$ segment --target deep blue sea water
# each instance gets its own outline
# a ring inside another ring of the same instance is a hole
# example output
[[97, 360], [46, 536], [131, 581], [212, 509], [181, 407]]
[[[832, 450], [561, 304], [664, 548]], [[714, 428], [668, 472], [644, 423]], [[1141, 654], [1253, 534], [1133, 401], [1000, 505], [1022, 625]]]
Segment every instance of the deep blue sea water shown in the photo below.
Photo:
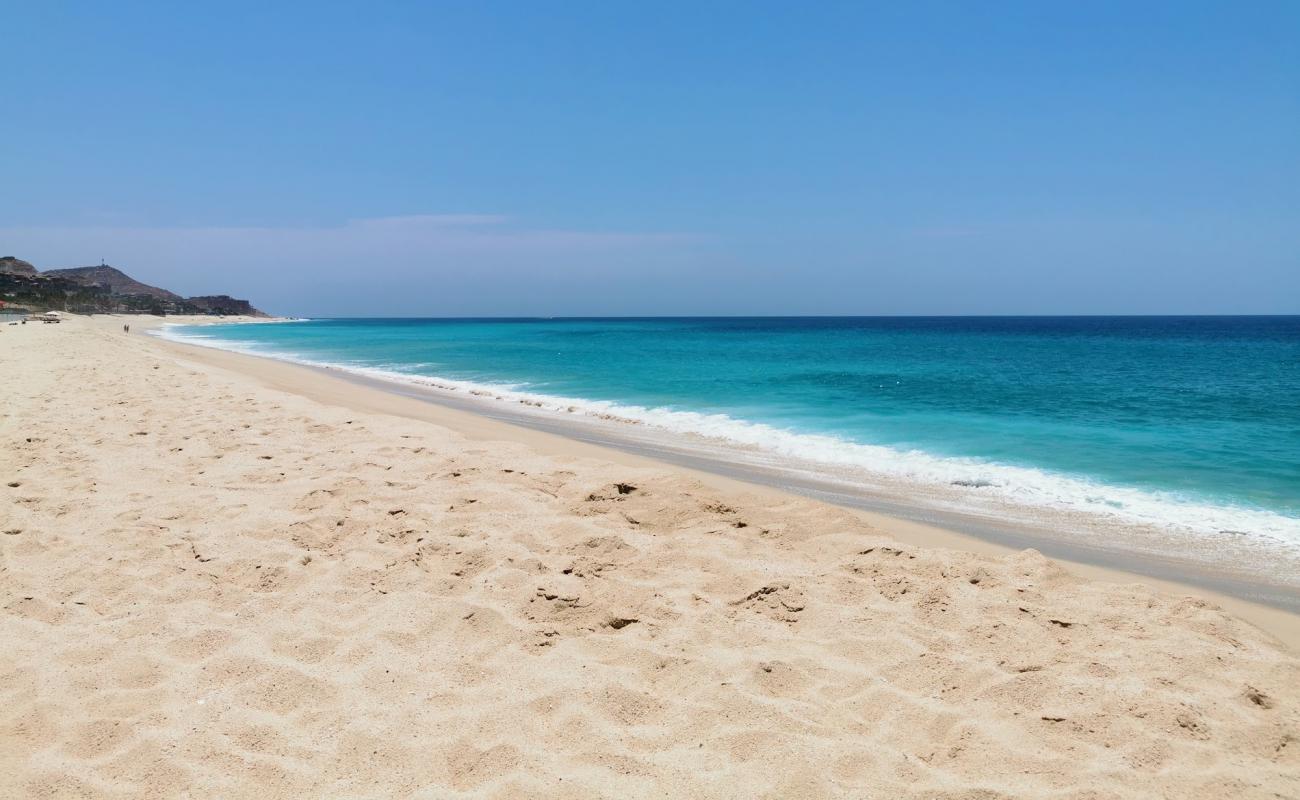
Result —
[[705, 436], [868, 479], [872, 475], [981, 492], [1024, 504], [1113, 515], [1120, 521], [1169, 525], [1209, 534], [1230, 530], [1300, 545], [1300, 317], [494, 319], [490, 320], [353, 319], [169, 329], [169, 333], [209, 344], [400, 379], [432, 378], [460, 391], [486, 385], [510, 402], [528, 397], [561, 414], [613, 414], [674, 435]]

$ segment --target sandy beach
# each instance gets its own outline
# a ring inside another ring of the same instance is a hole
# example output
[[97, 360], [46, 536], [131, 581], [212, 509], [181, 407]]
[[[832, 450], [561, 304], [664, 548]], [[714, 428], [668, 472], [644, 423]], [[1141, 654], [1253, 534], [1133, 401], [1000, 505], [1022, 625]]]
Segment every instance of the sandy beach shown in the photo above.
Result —
[[0, 361], [5, 373], [0, 539], [0, 795], [7, 797], [466, 797], [1275, 798], [1300, 796], [1300, 622], [1293, 614], [1174, 584], [1078, 565], [628, 456], [390, 394], [290, 365], [163, 342], [141, 332], [161, 319], [102, 317], [0, 328]]

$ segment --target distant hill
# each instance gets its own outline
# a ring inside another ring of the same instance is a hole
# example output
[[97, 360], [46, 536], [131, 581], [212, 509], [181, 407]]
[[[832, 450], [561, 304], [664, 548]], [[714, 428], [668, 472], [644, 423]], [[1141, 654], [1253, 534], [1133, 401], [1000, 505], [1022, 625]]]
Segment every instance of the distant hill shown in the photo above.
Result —
[[113, 295], [143, 295], [171, 301], [182, 300], [180, 296], [166, 290], [137, 281], [118, 269], [107, 265], [46, 270], [40, 274], [47, 276], [67, 278], [84, 284], [96, 284], [106, 287]]
[[34, 266], [28, 262], [16, 258], [12, 256], [0, 257], [0, 274], [31, 275], [35, 275], [39, 273]]
[[221, 315], [263, 316], [268, 316], [255, 308], [246, 300], [236, 299], [226, 295], [213, 295], [211, 296], [198, 296], [186, 298], [184, 302], [202, 309], [202, 313]]
[[80, 313], [200, 314], [268, 316], [246, 301], [225, 295], [208, 295], [185, 298], [170, 291], [137, 281], [119, 269], [106, 265], [38, 271], [32, 264], [12, 256], [0, 257], [0, 299], [5, 307], [31, 311], [59, 310]]

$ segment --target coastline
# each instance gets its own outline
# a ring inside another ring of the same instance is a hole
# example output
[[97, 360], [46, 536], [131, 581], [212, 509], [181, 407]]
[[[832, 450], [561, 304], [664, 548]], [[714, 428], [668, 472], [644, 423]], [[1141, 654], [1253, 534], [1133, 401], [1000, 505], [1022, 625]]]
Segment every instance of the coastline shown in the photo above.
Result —
[[[810, 320], [700, 320], [565, 320], [522, 322], [473, 320], [318, 320], [316, 325], [250, 330], [228, 325], [212, 330], [168, 326], [163, 336], [382, 381], [486, 414], [640, 452], [655, 451], [773, 476], [794, 476], [878, 510], [934, 513], [1027, 530], [1107, 549], [1180, 557], [1283, 577], [1300, 591], [1300, 518], [1286, 509], [1289, 483], [1282, 483], [1285, 427], [1259, 440], [1262, 430], [1244, 430], [1230, 442], [1217, 435], [1193, 436], [1175, 409], [1167, 427], [1181, 433], [1129, 431], [1126, 411], [1100, 425], [1114, 399], [1144, 403], [1153, 410], [1182, 401], [1151, 386], [1137, 387], [1096, 360], [1123, 362], [1127, 346], [1114, 343], [1075, 353], [1089, 336], [1106, 331], [1108, 322], [1036, 321], [1045, 336], [1067, 336], [1062, 345], [1111, 381], [1107, 392], [1093, 379], [1072, 387], [1062, 374], [1035, 384], [1027, 398], [995, 400], [999, 390], [974, 378], [997, 367], [984, 362], [1001, 335], [1018, 335], [1020, 322], [1004, 319], [975, 327], [953, 320], [927, 321], [919, 333], [883, 319], [832, 320], [843, 348], [877, 347], [907, 352], [914, 333], [925, 341], [952, 336], [972, 347], [972, 375], [960, 360], [937, 363], [920, 351], [897, 363], [872, 363], [872, 368], [918, 384], [914, 401], [903, 400], [896, 388], [863, 385], [862, 409], [840, 394], [843, 382], [872, 380], [852, 372], [822, 371], [793, 357], [771, 361], [773, 350], [831, 329]], [[1151, 361], [1150, 347], [1173, 350], [1163, 361], [1182, 362], [1183, 339], [1138, 347], [1134, 359]], [[609, 370], [593, 365], [639, 348], [646, 363]], [[1024, 403], [1020, 425], [995, 417], [1004, 402]], [[1031, 362], [1044, 359], [1041, 339], [1029, 335], [1020, 356]], [[700, 366], [684, 368], [673, 364], [674, 346], [693, 353]], [[908, 402], [930, 409], [952, 404], [950, 418], [914, 414]], [[1198, 482], [1196, 464], [1221, 468], [1222, 481]], [[1066, 406], [1083, 417], [1070, 425], [1053, 422]], [[1186, 388], [1190, 375], [1176, 370], [1162, 379]], [[751, 348], [745, 358], [712, 360], [738, 347]], [[950, 375], [959, 383], [976, 380], [970, 394], [948, 385]], [[1271, 493], [1278, 505], [1269, 507], [1247, 499]], [[1243, 472], [1261, 476], [1257, 486], [1244, 481]], [[838, 350], [818, 358], [854, 358]], [[909, 359], [921, 374], [907, 377]], [[1142, 342], [1144, 327], [1129, 331]], [[1214, 414], [1235, 414], [1220, 404]], [[1214, 329], [1196, 321], [1202, 335]], [[665, 380], [678, 388], [664, 395]], [[421, 325], [419, 342], [408, 338]]]
[[1297, 617], [1283, 611], [1099, 568], [1066, 564], [922, 525], [846, 508], [513, 425], [276, 361], [170, 343], [134, 332], [152, 321], [72, 318], [68, 324], [0, 332], [0, 355], [23, 389], [4, 410], [6, 482], [13, 501], [0, 538], [4, 613], [0, 624], [0, 793], [22, 796], [467, 796], [930, 797], [938, 795], [1066, 796], [1085, 784], [1097, 797], [1274, 797], [1300, 788]]
[[[528, 401], [503, 401], [476, 391], [450, 390], [320, 365], [302, 364], [268, 355], [243, 352], [182, 339], [163, 338], [201, 360], [210, 358], [232, 369], [260, 374], [268, 361], [298, 375], [293, 384], [265, 375], [281, 388], [313, 386], [313, 397], [328, 396], [339, 402], [350, 402], [343, 392], [303, 381], [309, 373], [491, 420], [506, 426], [497, 432], [498, 438], [515, 440], [529, 432], [549, 434], [561, 440], [539, 439], [551, 454], [567, 454], [577, 442], [597, 448], [591, 455], [608, 459], [631, 456], [649, 460], [644, 462], [690, 470], [696, 478], [726, 478], [752, 490], [759, 487], [785, 495], [806, 497], [866, 513], [880, 528], [940, 532], [946, 546], [975, 551], [1004, 553], [1033, 548], [1059, 561], [1122, 581], [1137, 580], [1160, 583], [1276, 609], [1293, 615], [1300, 613], [1300, 553], [1278, 548], [1262, 550], [1257, 542], [1208, 541], [1141, 526], [1114, 527], [1093, 519], [1061, 515], [1032, 520], [1014, 515], [1019, 509], [974, 511], [945, 508], [939, 504], [917, 502], [919, 489], [900, 485], [881, 490], [833, 480], [811, 471], [780, 468], [734, 458], [735, 452], [681, 446], [662, 437], [644, 435], [638, 426], [582, 418], [575, 420], [534, 408]], [[406, 408], [401, 412], [463, 431], [477, 427], [460, 416], [427, 414], [421, 409]], [[924, 545], [935, 540], [933, 533], [917, 541]], [[1258, 565], [1266, 564], [1270, 573], [1261, 575]], [[234, 356], [228, 362], [213, 353]]]

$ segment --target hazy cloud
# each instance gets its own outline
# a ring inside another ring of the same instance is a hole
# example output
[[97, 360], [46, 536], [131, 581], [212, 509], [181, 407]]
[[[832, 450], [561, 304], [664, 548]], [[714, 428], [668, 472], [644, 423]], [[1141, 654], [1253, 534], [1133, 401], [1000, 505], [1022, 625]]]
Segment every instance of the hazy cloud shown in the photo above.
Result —
[[[608, 267], [634, 260], [643, 271], [674, 260], [664, 254], [703, 241], [700, 237], [682, 234], [530, 228], [499, 214], [440, 214], [357, 219], [332, 227], [147, 227], [110, 225], [0, 228], [0, 255], [16, 254], [43, 269], [94, 264], [103, 259], [139, 279], [191, 295], [220, 291], [249, 297], [286, 312], [321, 313], [323, 302], [331, 313], [350, 302], [371, 303], [383, 298], [385, 308], [393, 305], [393, 289], [368, 291], [377, 284], [409, 289], [438, 288], [445, 299], [449, 286], [484, 296], [485, 290], [515, 287], [527, 294], [529, 284], [569, 285], [587, 279], [598, 279]], [[419, 307], [407, 301], [402, 313], [419, 313]]]

